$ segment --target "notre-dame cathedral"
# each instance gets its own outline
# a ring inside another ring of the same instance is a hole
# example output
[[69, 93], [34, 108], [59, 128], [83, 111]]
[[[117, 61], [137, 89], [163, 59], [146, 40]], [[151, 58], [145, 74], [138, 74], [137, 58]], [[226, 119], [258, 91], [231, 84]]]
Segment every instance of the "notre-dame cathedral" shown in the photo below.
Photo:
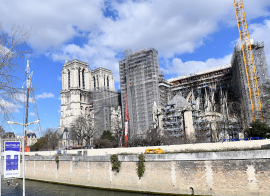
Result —
[[114, 77], [112, 71], [101, 67], [95, 69], [91, 71], [87, 63], [77, 60], [72, 60], [71, 62], [67, 62], [67, 60], [63, 66], [62, 73], [62, 91], [60, 92], [61, 96], [61, 108], [60, 125], [58, 132], [62, 133], [70, 128], [76, 119], [80, 116], [85, 116], [93, 114], [95, 121], [96, 126], [98, 130], [97, 136], [102, 135], [103, 131], [106, 130], [114, 131], [113, 125], [115, 120], [121, 119], [121, 107], [120, 92], [115, 91], [114, 82]]

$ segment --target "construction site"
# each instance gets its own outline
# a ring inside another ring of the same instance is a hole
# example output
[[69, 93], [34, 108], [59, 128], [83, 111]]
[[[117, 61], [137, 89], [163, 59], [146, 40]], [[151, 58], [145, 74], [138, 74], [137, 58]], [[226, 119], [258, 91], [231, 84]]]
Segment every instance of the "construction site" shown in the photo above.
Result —
[[130, 118], [123, 118], [126, 122], [129, 138], [140, 136], [145, 137], [148, 130], [153, 129], [161, 129], [161, 134], [199, 142], [215, 142], [223, 139], [236, 138], [243, 138], [245, 129], [249, 128], [251, 122], [259, 120], [270, 126], [270, 111], [269, 113], [270, 87], [269, 74], [265, 55], [263, 42], [255, 42], [249, 38], [249, 35], [242, 1], [236, 1], [235, 7], [241, 42], [235, 45], [231, 60], [227, 65], [217, 65], [217, 67], [166, 80], [164, 76], [160, 71], [157, 50], [152, 48], [133, 52], [129, 49], [125, 51], [125, 58], [119, 61], [122, 108], [122, 113]]
[[160, 130], [160, 134], [185, 140], [201, 142], [215, 142], [224, 139], [244, 137], [244, 132], [255, 119], [270, 125], [269, 97], [270, 79], [264, 49], [264, 42], [254, 42], [249, 36], [242, 1], [237, 1], [235, 7], [240, 36], [240, 43], [236, 44], [230, 62], [224, 65], [217, 65], [213, 68], [165, 80], [165, 76], [160, 70], [158, 52], [154, 47], [135, 51], [128, 49], [124, 51], [124, 58], [119, 60], [120, 84], [121, 92], [115, 91], [112, 71], [104, 68], [98, 68], [91, 71], [86, 63], [76, 60], [64, 63], [62, 74], [61, 108], [60, 127], [62, 131], [67, 127], [71, 127], [77, 116], [93, 114], [98, 131], [96, 135], [101, 136], [104, 130], [109, 130], [116, 134], [125, 125], [125, 146], [127, 141], [137, 137], [146, 137], [148, 131], [152, 129]]

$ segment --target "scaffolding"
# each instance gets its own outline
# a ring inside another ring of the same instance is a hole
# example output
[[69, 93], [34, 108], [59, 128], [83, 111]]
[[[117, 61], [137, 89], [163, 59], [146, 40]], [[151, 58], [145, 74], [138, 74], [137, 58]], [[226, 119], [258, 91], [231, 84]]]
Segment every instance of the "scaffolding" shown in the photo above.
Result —
[[94, 115], [94, 122], [98, 130], [96, 135], [100, 137], [103, 133], [103, 131], [108, 130], [112, 131], [112, 117], [111, 110], [113, 107], [116, 111], [121, 104], [121, 101], [120, 92], [113, 91], [106, 89], [103, 90], [95, 91], [90, 92], [90, 100], [93, 102], [89, 104], [93, 107], [89, 109], [92, 110]]
[[145, 49], [135, 52], [129, 49], [125, 51], [125, 58], [119, 61], [120, 78], [121, 88], [122, 112], [124, 114], [126, 110], [126, 106], [127, 82], [128, 79], [129, 83], [128, 102], [129, 112], [130, 110], [129, 117], [130, 121], [129, 122], [130, 137], [131, 139], [134, 135], [145, 136], [146, 131], [152, 127], [153, 123], [152, 113], [154, 102], [159, 103], [158, 79], [160, 74], [158, 56], [158, 51], [152, 48], [148, 48], [150, 49]]
[[[232, 67], [233, 76], [232, 77], [234, 85], [235, 85], [236, 97], [241, 100], [241, 104], [242, 118], [244, 129], [248, 128], [248, 127], [253, 120], [253, 115], [248, 86], [248, 82], [247, 80], [244, 61], [242, 53], [241, 45], [237, 44], [234, 49], [231, 61]], [[269, 103], [270, 89], [269, 74], [265, 55], [264, 50], [264, 42], [258, 42], [251, 45], [254, 61], [256, 72], [259, 91], [260, 93], [262, 109], [263, 114], [265, 123], [269, 125], [270, 123], [270, 112], [266, 109], [270, 106]]]
[[162, 108], [163, 107], [170, 101], [172, 97], [172, 93], [171, 88], [172, 90], [172, 84], [171, 84], [167, 81], [165, 80], [164, 75], [161, 71], [161, 73], [159, 79], [159, 104]]
[[184, 136], [185, 131], [184, 128], [184, 119], [183, 112], [181, 109], [177, 108], [175, 108], [175, 103], [171, 104], [168, 104], [163, 108], [162, 109], [164, 116], [163, 114], [162, 122], [162, 126], [164, 130], [168, 136], [180, 137]]
[[219, 89], [218, 88], [220, 85], [222, 88], [226, 88], [230, 83], [231, 85], [231, 64], [227, 64], [225, 65], [203, 71], [201, 71], [183, 76], [175, 78], [168, 80], [173, 86], [171, 90], [172, 91], [174, 95], [179, 93], [180, 94], [184, 97], [186, 98], [193, 89], [195, 96], [197, 96], [201, 89], [205, 88], [206, 87]]
[[264, 123], [262, 108], [260, 95], [258, 82], [257, 79], [256, 67], [254, 63], [254, 59], [252, 49], [253, 51], [251, 40], [250, 40], [248, 28], [244, 9], [243, 1], [241, 0], [234, 0], [234, 4], [236, 15], [238, 26], [240, 37], [240, 41], [242, 48], [242, 52], [245, 69], [246, 73], [247, 81], [249, 92], [250, 99], [252, 110], [253, 120], [260, 120]]

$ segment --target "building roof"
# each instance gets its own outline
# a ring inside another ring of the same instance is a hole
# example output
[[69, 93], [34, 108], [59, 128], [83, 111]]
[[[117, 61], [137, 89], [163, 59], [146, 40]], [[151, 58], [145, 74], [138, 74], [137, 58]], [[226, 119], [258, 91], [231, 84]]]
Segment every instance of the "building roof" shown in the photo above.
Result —
[[231, 68], [231, 63], [224, 65], [208, 69], [201, 71], [200, 71], [193, 73], [181, 76], [180, 76], [170, 79], [166, 80], [169, 82], [173, 82], [179, 80], [185, 79], [191, 77], [199, 75], [207, 74], [208, 73], [217, 71], [229, 68]]
[[96, 73], [97, 72], [107, 72], [111, 74], [112, 74], [112, 71], [108, 69], [100, 67], [98, 68], [97, 68], [93, 70], [92, 69], [92, 74]]
[[27, 133], [27, 137], [29, 138], [30, 137], [37, 137], [35, 133]]
[[176, 108], [182, 108], [188, 106], [190, 106], [190, 104], [184, 97], [179, 94], [176, 94], [173, 99], [169, 101], [169, 104], [176, 104], [174, 105], [175, 107]]
[[69, 66], [74, 64], [78, 64], [77, 63], [88, 67], [88, 63], [75, 59], [69, 62], [66, 61], [64, 65], [62, 66]]

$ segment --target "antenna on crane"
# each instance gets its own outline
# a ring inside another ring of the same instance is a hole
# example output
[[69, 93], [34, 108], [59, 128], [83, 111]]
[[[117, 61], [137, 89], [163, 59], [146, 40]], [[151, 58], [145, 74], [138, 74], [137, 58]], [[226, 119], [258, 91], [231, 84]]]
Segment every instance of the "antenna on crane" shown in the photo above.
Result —
[[127, 91], [126, 102], [126, 106], [125, 121], [125, 142], [124, 146], [126, 146], [127, 148], [128, 144], [128, 124], [129, 120], [128, 105], [128, 78], [127, 80]]
[[241, 42], [244, 61], [247, 79], [249, 90], [250, 97], [254, 122], [257, 118], [263, 122], [264, 122], [262, 109], [259, 90], [258, 85], [256, 73], [253, 56], [251, 45], [246, 19], [243, 2], [242, 0], [234, 0], [234, 4], [236, 15], [238, 26], [240, 37]]

